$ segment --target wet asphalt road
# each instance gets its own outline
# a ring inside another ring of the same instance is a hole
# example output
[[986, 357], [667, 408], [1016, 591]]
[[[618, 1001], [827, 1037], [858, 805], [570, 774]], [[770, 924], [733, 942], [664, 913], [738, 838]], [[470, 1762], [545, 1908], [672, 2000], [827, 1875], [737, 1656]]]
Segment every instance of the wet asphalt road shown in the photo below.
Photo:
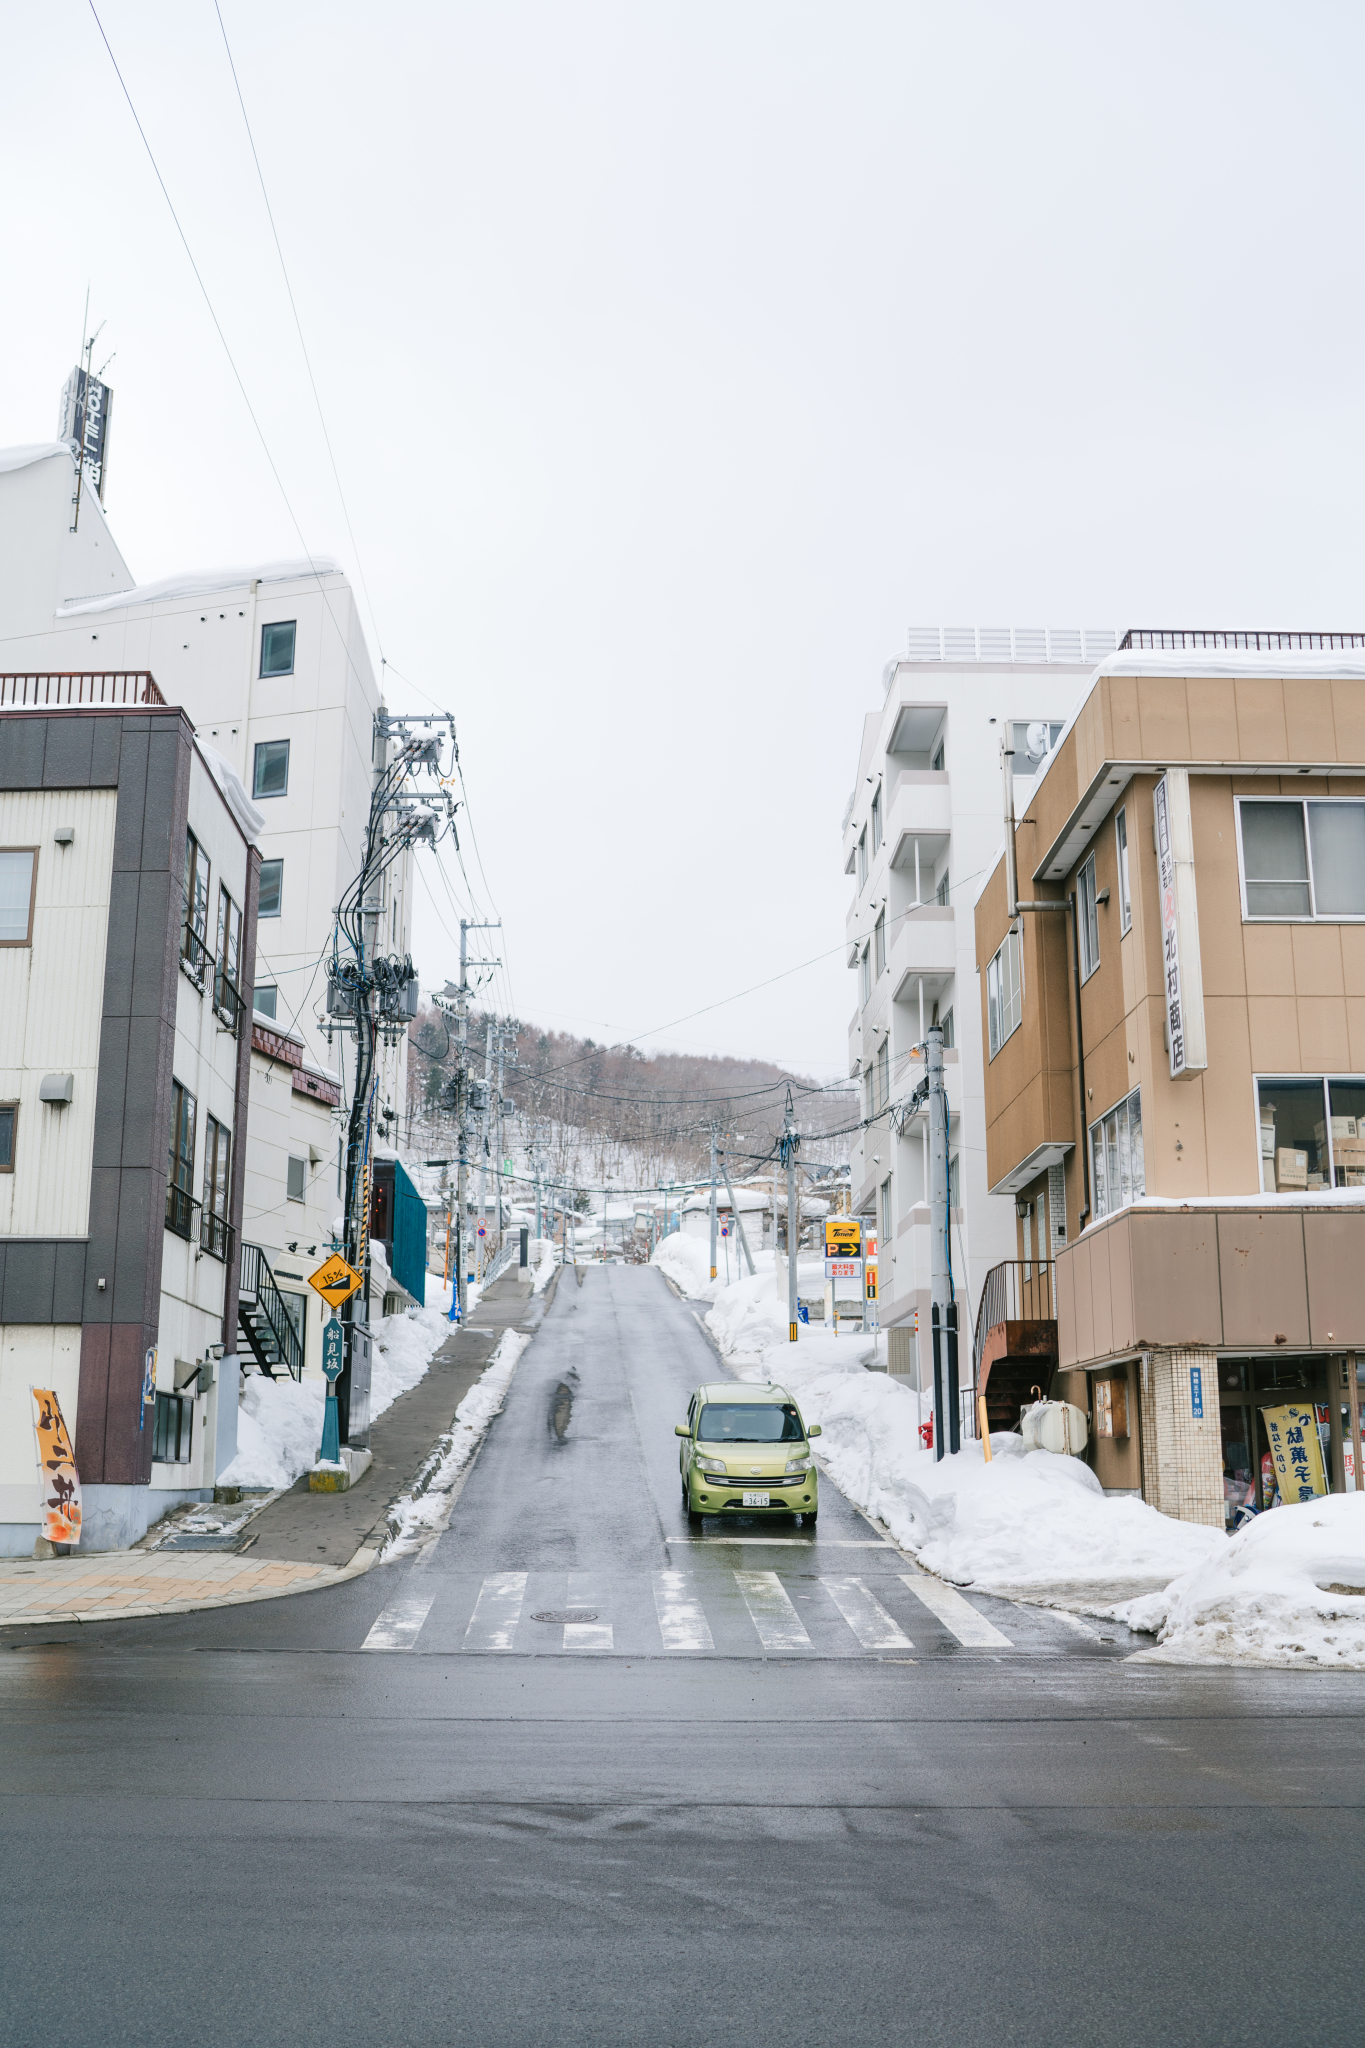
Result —
[[429, 1552], [321, 1594], [207, 1614], [0, 1636], [0, 2042], [583, 2044], [793, 2044], [1333, 2041], [1359, 2034], [1358, 1930], [1365, 1907], [1365, 1684], [1353, 1677], [1178, 1671], [1130, 1661], [1131, 1639], [927, 1581], [825, 1482], [818, 1528], [689, 1528], [679, 1497], [674, 1427], [698, 1381], [723, 1375], [693, 1315], [653, 1271], [597, 1269], [565, 1278], [443, 1534]]

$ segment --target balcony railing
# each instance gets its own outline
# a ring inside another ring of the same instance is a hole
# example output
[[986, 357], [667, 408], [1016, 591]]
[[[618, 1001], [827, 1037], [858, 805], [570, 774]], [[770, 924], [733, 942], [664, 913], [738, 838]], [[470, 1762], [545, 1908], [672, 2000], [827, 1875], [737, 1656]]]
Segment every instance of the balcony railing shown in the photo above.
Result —
[[1365, 647], [1365, 632], [1263, 631], [1243, 631], [1224, 629], [1130, 629], [1119, 643], [1120, 651], [1142, 650], [1161, 651], [1228, 650], [1278, 653], [1289, 652], [1331, 652]]
[[214, 1007], [228, 1029], [235, 1035], [238, 1029], [242, 1008], [242, 999], [238, 986], [228, 975], [221, 961], [215, 969], [214, 988]]
[[166, 1228], [187, 1241], [193, 1241], [195, 1234], [194, 1212], [201, 1206], [187, 1190], [170, 1181], [167, 1188], [166, 1207]]
[[975, 1331], [973, 1363], [974, 1381], [978, 1380], [987, 1337], [991, 1329], [1009, 1322], [1050, 1322], [1056, 1319], [1055, 1267], [1052, 1261], [1007, 1261], [992, 1267], [986, 1276], [979, 1304]]
[[165, 704], [164, 698], [149, 671], [73, 672], [0, 672], [0, 706], [62, 707], [76, 705], [123, 707]]
[[225, 1263], [230, 1263], [233, 1236], [233, 1228], [226, 1218], [204, 1207], [200, 1219], [200, 1245], [205, 1252]]
[[206, 938], [191, 922], [187, 921], [182, 925], [181, 962], [202, 992], [211, 967], [211, 956]]

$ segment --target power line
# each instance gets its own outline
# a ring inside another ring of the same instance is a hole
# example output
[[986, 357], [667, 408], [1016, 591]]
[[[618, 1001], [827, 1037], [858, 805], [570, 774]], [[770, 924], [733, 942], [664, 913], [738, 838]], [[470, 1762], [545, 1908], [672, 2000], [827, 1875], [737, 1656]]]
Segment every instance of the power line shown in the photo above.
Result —
[[347, 528], [382, 662], [384, 658], [383, 641], [360, 554], [302, 327], [263, 173], [234, 60], [218, 0], [213, 1], [255, 165], [292, 312]]

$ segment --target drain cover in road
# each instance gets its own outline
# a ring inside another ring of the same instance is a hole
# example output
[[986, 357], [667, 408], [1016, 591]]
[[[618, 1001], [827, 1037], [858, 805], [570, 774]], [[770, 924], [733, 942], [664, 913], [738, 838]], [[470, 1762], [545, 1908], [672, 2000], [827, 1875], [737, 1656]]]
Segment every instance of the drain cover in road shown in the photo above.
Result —
[[583, 1608], [549, 1611], [544, 1611], [533, 1614], [532, 1619], [538, 1623], [559, 1624], [571, 1624], [590, 1623], [596, 1621], [598, 1617], [596, 1611]]

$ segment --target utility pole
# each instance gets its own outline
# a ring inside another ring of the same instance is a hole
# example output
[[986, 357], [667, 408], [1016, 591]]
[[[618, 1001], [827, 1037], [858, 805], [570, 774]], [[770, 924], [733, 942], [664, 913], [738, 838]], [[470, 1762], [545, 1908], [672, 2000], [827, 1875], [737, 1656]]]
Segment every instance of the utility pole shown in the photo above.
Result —
[[934, 1384], [934, 1445], [936, 1461], [960, 1448], [956, 1306], [952, 1298], [948, 1240], [949, 1218], [949, 1129], [948, 1104], [943, 1072], [942, 1026], [930, 1025], [926, 1034], [926, 1076], [930, 1125], [931, 1291], [931, 1332]]
[[503, 1170], [505, 1137], [503, 1103], [505, 1032], [503, 1023], [499, 1023], [497, 1034], [497, 1130], [496, 1187], [498, 1214], [498, 1247], [500, 1253], [503, 1245]]
[[739, 1244], [749, 1268], [750, 1276], [754, 1276], [756, 1268], [750, 1250], [728, 1170], [728, 1164], [722, 1152], [721, 1162]]
[[709, 1212], [710, 1234], [710, 1278], [713, 1282], [717, 1277], [718, 1216], [717, 1205], [717, 1160], [716, 1127], [713, 1121], [710, 1127], [710, 1203]]
[[795, 1239], [796, 1205], [796, 1163], [800, 1145], [800, 1137], [795, 1125], [791, 1089], [788, 1085], [783, 1134], [780, 1143], [780, 1154], [787, 1175], [787, 1237], [789, 1340], [798, 1341], [799, 1321], [799, 1302], [798, 1245]]
[[463, 1322], [467, 1311], [467, 1280], [465, 1262], [468, 1186], [468, 1025], [468, 965], [493, 966], [501, 963], [486, 961], [469, 962], [466, 936], [469, 931], [499, 929], [500, 921], [482, 922], [460, 919], [460, 983], [454, 992], [457, 1022], [456, 1047], [456, 1106], [458, 1144], [456, 1260], [456, 1285], [452, 1305], [452, 1319]]

